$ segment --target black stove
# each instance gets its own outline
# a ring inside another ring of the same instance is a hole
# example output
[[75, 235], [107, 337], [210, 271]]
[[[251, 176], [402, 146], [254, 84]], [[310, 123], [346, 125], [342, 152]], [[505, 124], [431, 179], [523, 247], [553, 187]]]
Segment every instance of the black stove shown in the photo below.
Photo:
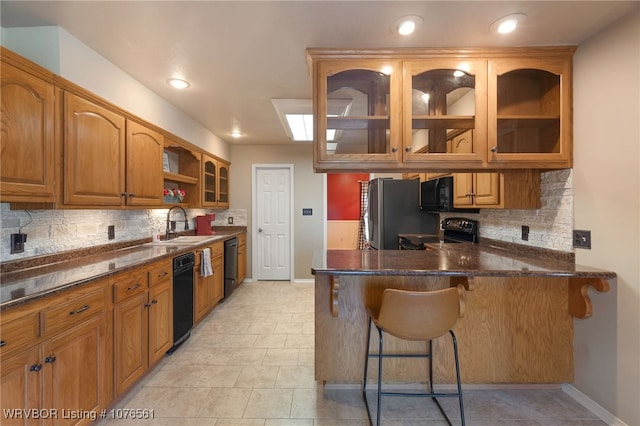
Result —
[[478, 221], [465, 218], [455, 217], [451, 217], [442, 220], [441, 227], [443, 230], [443, 234], [444, 242], [469, 242], [476, 243], [478, 240]]
[[422, 250], [426, 249], [425, 244], [432, 243], [456, 243], [467, 242], [476, 243], [478, 240], [478, 222], [474, 220], [460, 217], [452, 217], [441, 220], [441, 227], [443, 231], [442, 236], [431, 234], [399, 234], [399, 250]]

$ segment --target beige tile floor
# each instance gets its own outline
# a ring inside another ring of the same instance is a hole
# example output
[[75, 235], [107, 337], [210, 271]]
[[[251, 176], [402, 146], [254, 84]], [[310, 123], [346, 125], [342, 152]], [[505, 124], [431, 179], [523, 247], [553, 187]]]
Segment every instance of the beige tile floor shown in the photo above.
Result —
[[[114, 408], [153, 410], [153, 420], [104, 419], [99, 426], [139, 425], [218, 426], [364, 426], [369, 424], [359, 389], [336, 387], [325, 389], [314, 381], [313, 364], [314, 339], [313, 284], [291, 282], [246, 282], [192, 331], [191, 337], [172, 355], [167, 357], [120, 400]], [[466, 424], [476, 426], [494, 426], [505, 425], [592, 426], [606, 424], [559, 389], [525, 390], [464, 390]], [[447, 425], [432, 400], [422, 398], [385, 398], [383, 402], [382, 425], [389, 426]], [[457, 399], [442, 399], [442, 404], [454, 424], [460, 424]]]

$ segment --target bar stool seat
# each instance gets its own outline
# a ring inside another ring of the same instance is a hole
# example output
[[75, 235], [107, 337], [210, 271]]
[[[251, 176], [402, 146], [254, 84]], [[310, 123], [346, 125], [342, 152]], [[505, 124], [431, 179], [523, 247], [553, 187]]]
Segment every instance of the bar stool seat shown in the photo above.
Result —
[[[379, 307], [368, 308], [369, 315], [363, 387], [363, 396], [370, 424], [373, 424], [366, 393], [369, 358], [378, 358], [377, 414], [376, 425], [380, 426], [381, 408], [381, 396], [431, 397], [435, 402], [449, 424], [449, 418], [436, 398], [443, 397], [458, 397], [462, 424], [465, 425], [463, 401], [456, 335], [451, 331], [461, 314], [461, 298], [462, 290], [456, 287], [441, 290], [420, 292], [392, 289], [384, 290]], [[382, 390], [383, 372], [383, 358], [429, 358], [429, 393], [404, 392], [390, 392]], [[457, 392], [448, 393], [434, 392], [433, 381], [433, 340], [447, 334], [451, 336], [453, 344], [457, 386]], [[392, 354], [383, 352], [383, 333], [405, 340], [428, 342], [429, 353]], [[379, 346], [378, 353], [370, 353], [370, 344], [372, 323], [377, 328], [379, 336]]]

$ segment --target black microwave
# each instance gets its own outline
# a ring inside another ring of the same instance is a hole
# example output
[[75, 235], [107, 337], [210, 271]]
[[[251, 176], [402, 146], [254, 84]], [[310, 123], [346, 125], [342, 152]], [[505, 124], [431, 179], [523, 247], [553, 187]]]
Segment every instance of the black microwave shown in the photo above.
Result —
[[467, 208], [463, 209], [454, 207], [454, 184], [452, 175], [434, 179], [421, 183], [421, 210], [427, 212], [459, 212], [478, 213], [480, 209], [471, 209]]

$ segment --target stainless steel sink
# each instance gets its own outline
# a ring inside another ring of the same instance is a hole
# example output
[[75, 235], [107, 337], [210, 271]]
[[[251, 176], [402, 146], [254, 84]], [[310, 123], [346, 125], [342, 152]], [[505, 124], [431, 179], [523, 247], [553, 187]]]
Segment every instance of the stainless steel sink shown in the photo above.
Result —
[[181, 236], [171, 239], [157, 242], [147, 243], [149, 245], [159, 245], [172, 246], [170, 245], [179, 246], [187, 246], [196, 245], [217, 239], [219, 237], [215, 235], [205, 235], [203, 236]]

